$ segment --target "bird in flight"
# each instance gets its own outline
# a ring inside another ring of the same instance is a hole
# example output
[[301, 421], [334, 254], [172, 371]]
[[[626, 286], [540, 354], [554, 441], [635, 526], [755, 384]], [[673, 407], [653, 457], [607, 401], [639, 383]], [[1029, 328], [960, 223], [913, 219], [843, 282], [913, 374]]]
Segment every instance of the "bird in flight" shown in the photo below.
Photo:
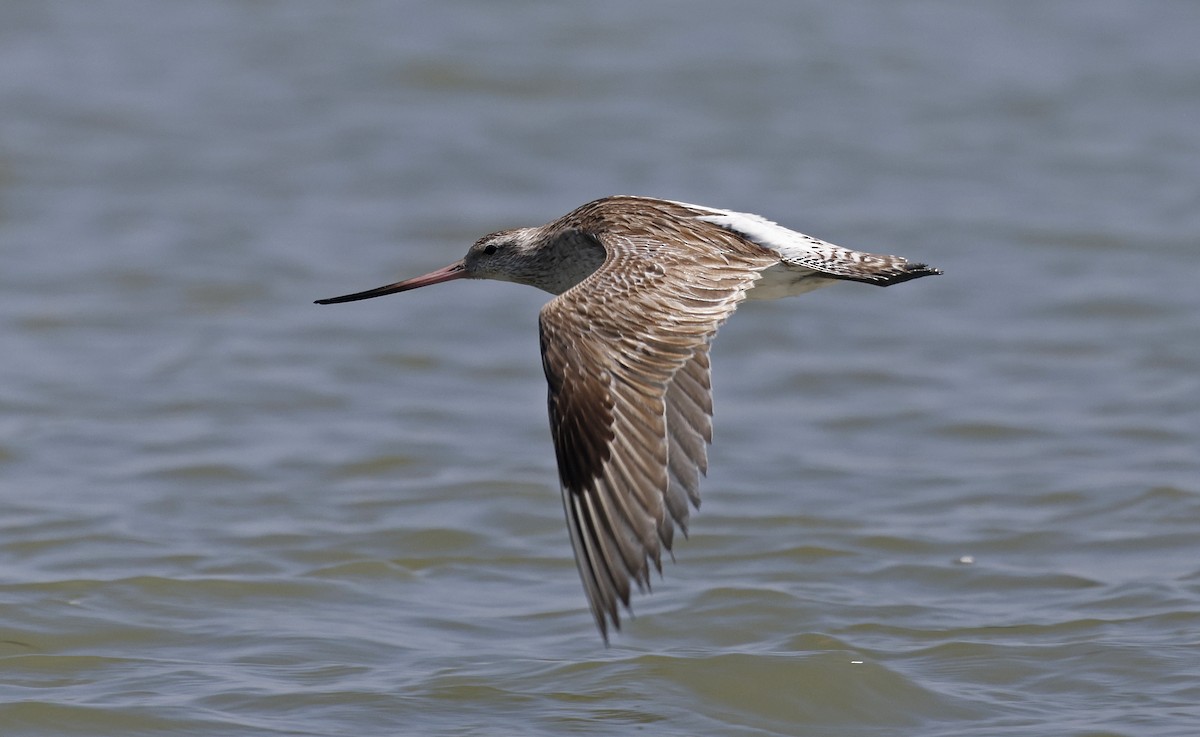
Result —
[[699, 508], [699, 478], [705, 474], [712, 426], [709, 347], [718, 329], [743, 299], [772, 299], [797, 295], [841, 280], [886, 286], [942, 272], [898, 257], [854, 251], [787, 229], [761, 216], [647, 197], [613, 196], [590, 202], [546, 225], [500, 231], [480, 238], [462, 259], [431, 273], [370, 290], [316, 301], [329, 304], [366, 299], [457, 279], [494, 279], [534, 286], [555, 295], [540, 311], [540, 346], [548, 390], [549, 416], [568, 528], [580, 576], [597, 627], [607, 643], [609, 626], [620, 630], [620, 605], [630, 608], [631, 581], [642, 591], [650, 587], [650, 564], [661, 573], [662, 550], [671, 551], [676, 526], [686, 535], [690, 504]]

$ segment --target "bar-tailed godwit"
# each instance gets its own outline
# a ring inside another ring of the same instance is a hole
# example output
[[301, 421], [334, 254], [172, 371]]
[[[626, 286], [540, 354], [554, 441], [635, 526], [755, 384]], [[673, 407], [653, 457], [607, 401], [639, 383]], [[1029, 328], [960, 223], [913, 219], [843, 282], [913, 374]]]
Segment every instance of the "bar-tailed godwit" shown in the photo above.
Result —
[[661, 573], [661, 551], [670, 551], [676, 525], [686, 534], [690, 503], [699, 507], [699, 479], [707, 470], [706, 446], [711, 440], [710, 344], [718, 329], [743, 299], [772, 299], [800, 294], [842, 280], [886, 286], [942, 272], [898, 257], [849, 250], [788, 229], [756, 215], [645, 197], [615, 196], [593, 201], [544, 226], [499, 231], [479, 239], [461, 260], [428, 274], [374, 289], [316, 302], [330, 304], [371, 298], [456, 279], [494, 279], [531, 285], [556, 295], [540, 312], [541, 353], [549, 390], [549, 416], [567, 522], [579, 572], [597, 626], [606, 642], [609, 623], [620, 629], [618, 602], [629, 609], [630, 580], [644, 590], [650, 586], [650, 562]]

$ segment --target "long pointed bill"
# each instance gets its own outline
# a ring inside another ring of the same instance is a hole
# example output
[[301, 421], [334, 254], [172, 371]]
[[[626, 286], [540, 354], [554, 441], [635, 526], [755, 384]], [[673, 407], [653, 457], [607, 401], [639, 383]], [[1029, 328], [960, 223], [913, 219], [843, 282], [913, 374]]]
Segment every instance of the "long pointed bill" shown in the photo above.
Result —
[[354, 301], [372, 298], [409, 290], [425, 286], [467, 277], [465, 263], [460, 260], [447, 266], [424, 275], [366, 291], [341, 296], [327, 299], [316, 300], [315, 303], [323, 305]]

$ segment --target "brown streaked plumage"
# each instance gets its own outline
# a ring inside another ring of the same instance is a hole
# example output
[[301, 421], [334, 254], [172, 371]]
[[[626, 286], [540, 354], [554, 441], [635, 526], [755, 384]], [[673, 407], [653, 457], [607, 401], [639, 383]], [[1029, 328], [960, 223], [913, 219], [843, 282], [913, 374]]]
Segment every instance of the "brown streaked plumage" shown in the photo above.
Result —
[[364, 299], [460, 278], [487, 278], [526, 283], [557, 295], [540, 312], [542, 362], [549, 387], [549, 414], [569, 531], [582, 581], [598, 628], [606, 641], [609, 623], [619, 629], [619, 604], [629, 608], [631, 584], [648, 589], [651, 563], [661, 572], [661, 550], [671, 551], [675, 526], [686, 532], [690, 505], [699, 507], [699, 479], [706, 471], [712, 412], [708, 348], [718, 329], [743, 299], [769, 299], [803, 293], [841, 279], [884, 286], [942, 272], [892, 256], [875, 255], [845, 249], [784, 228], [758, 216], [645, 197], [615, 196], [591, 202], [544, 226], [501, 231], [479, 239], [462, 260], [429, 274], [364, 292], [318, 301], [327, 304]]

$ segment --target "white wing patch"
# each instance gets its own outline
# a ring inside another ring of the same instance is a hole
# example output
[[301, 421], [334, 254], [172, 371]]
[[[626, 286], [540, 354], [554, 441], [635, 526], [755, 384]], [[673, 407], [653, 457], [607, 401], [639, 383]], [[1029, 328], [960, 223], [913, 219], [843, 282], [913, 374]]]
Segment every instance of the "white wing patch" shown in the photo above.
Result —
[[696, 219], [722, 228], [776, 255], [780, 262], [762, 270], [760, 279], [746, 299], [771, 299], [801, 294], [843, 279], [884, 286], [942, 272], [924, 264], [911, 264], [903, 258], [847, 249], [789, 229], [758, 215], [712, 208], [680, 202], [673, 203], [692, 211]]
[[674, 202], [682, 206], [708, 214], [698, 215], [697, 219], [714, 224], [734, 232], [755, 243], [778, 254], [784, 261], [801, 261], [813, 259], [814, 253], [827, 253], [844, 250], [837, 246], [784, 227], [759, 215], [712, 208], [681, 202]]

